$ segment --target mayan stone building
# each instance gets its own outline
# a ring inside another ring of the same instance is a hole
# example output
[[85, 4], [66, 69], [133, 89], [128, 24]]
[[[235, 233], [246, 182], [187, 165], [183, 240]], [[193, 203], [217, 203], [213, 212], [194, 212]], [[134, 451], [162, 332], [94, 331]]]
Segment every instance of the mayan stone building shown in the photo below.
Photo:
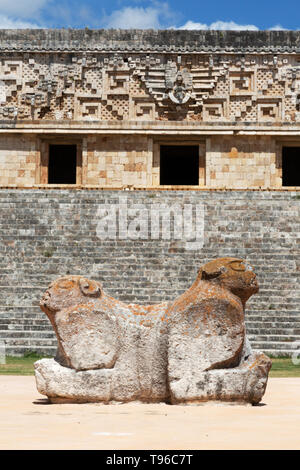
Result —
[[[249, 307], [247, 325], [252, 344], [269, 353], [291, 354], [300, 344], [299, 283], [300, 107], [300, 32], [290, 31], [255, 32], [215, 31], [87, 30], [0, 30], [0, 185], [1, 233], [0, 338], [5, 339], [8, 353], [21, 353], [32, 350], [52, 353], [55, 349], [55, 339], [48, 321], [39, 310], [38, 299], [48, 282], [61, 274], [81, 274], [101, 280], [106, 290], [123, 300], [149, 303], [171, 298], [184, 291], [195, 277], [198, 266], [211, 259], [222, 256], [240, 256], [249, 260], [256, 268], [261, 284], [261, 292]], [[175, 240], [100, 240], [96, 233], [96, 215], [99, 204], [112, 204], [125, 195], [129, 203], [197, 204], [200, 200], [205, 205], [205, 245], [197, 253], [186, 250], [184, 243]]]

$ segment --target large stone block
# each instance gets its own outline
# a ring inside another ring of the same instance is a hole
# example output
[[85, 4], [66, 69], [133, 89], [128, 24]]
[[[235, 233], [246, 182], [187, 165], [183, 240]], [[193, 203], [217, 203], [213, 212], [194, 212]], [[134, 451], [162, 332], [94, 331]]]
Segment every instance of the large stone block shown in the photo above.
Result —
[[258, 404], [264, 394], [271, 362], [263, 353], [253, 353], [246, 339], [244, 319], [245, 304], [249, 297], [258, 291], [258, 284], [252, 267], [241, 259], [233, 258], [222, 258], [206, 264], [200, 270], [196, 280], [189, 290], [173, 301], [147, 306], [123, 303], [105, 294], [100, 283], [77, 276], [62, 277], [50, 284], [41, 301], [41, 307], [50, 320], [58, 339], [58, 351], [55, 359], [36, 361], [35, 366], [37, 387], [40, 393], [47, 395], [52, 402], [63, 401], [88, 402], [126, 402], [130, 401], [184, 403], [195, 403], [213, 400]]

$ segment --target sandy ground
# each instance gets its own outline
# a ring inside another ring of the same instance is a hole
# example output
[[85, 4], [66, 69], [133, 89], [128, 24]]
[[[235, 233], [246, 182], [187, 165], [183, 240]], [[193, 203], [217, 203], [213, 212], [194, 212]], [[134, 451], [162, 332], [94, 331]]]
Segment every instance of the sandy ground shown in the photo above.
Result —
[[34, 377], [8, 376], [0, 376], [0, 449], [152, 449], [158, 450], [195, 449], [300, 449], [300, 378], [270, 378], [262, 406], [220, 405], [208, 404], [200, 406], [174, 406], [162, 404], [146, 405], [136, 404], [112, 405], [90, 404], [45, 404], [44, 397], [37, 392]]

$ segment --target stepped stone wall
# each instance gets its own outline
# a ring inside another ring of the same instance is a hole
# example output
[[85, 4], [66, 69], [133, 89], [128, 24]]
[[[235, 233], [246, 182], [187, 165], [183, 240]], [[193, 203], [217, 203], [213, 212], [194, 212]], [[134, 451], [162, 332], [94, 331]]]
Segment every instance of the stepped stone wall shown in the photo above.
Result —
[[[55, 353], [56, 341], [52, 328], [46, 316], [39, 309], [39, 299], [50, 281], [64, 274], [77, 274], [101, 281], [106, 292], [125, 302], [153, 303], [173, 299], [187, 289], [195, 279], [198, 268], [209, 260], [224, 256], [244, 257], [255, 267], [261, 287], [260, 292], [249, 302], [246, 314], [247, 330], [252, 346], [268, 353], [290, 355], [300, 346], [300, 242], [299, 191], [208, 191], [150, 191], [78, 190], [0, 189], [0, 248], [1, 252], [0, 271], [0, 340], [6, 341], [7, 354], [22, 354], [29, 350], [51, 355]], [[147, 237], [135, 239], [101, 239], [97, 233], [97, 225], [101, 219], [98, 209], [104, 204], [111, 209], [121, 201], [127, 200], [129, 209], [134, 204], [142, 204], [147, 214], [154, 204], [166, 204], [167, 208], [176, 204], [179, 211], [186, 204], [204, 207], [204, 246], [195, 250], [189, 250], [183, 240], [152, 239]]]

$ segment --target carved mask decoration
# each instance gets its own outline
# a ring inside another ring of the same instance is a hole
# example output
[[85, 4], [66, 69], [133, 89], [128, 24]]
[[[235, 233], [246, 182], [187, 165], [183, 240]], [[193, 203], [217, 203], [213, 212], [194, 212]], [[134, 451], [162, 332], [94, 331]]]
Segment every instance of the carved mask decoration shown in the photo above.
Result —
[[192, 89], [192, 80], [191, 75], [187, 69], [183, 69], [182, 71], [178, 70], [175, 64], [170, 64], [166, 70], [166, 88], [169, 88], [169, 92], [168, 95], [172, 102], [176, 104], [184, 104], [189, 100], [191, 96], [188, 91]]

